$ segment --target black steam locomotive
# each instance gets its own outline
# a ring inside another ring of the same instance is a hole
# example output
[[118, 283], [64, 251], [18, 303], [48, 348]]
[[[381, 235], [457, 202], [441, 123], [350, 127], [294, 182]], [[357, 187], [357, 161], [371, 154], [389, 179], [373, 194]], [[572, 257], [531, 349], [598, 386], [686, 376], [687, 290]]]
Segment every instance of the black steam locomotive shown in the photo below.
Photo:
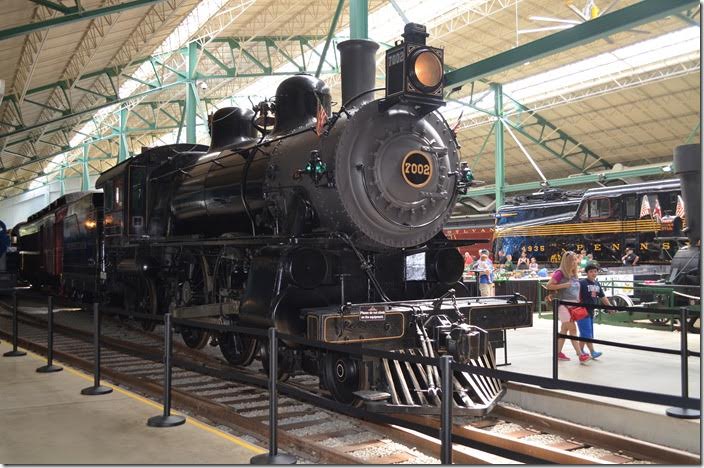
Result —
[[[463, 258], [441, 232], [459, 194], [471, 184], [471, 172], [461, 163], [454, 134], [436, 108], [443, 104], [443, 51], [425, 45], [425, 27], [407, 24], [403, 41], [386, 53], [387, 79], [385, 99], [373, 100], [376, 42], [355, 39], [340, 44], [343, 106], [332, 114], [330, 88], [313, 76], [297, 75], [282, 81], [273, 100], [260, 103], [253, 110], [224, 107], [211, 116], [211, 146], [177, 144], [149, 149], [103, 173], [95, 185], [104, 193], [87, 195], [93, 206], [70, 225], [77, 229], [71, 248], [82, 250], [86, 264], [95, 267], [97, 283], [66, 282], [61, 270], [53, 269], [65, 294], [103, 296], [133, 311], [157, 315], [170, 310], [175, 317], [215, 321], [262, 328], [274, 326], [282, 333], [301, 336], [312, 342], [359, 345], [427, 356], [450, 353], [459, 361], [494, 367], [492, 341], [503, 329], [532, 326], [531, 304], [516, 298], [460, 298]], [[434, 412], [440, 405], [438, 369], [383, 359], [361, 360], [344, 352], [328, 353], [287, 342], [280, 348], [280, 363], [286, 373], [302, 371], [321, 376], [321, 384], [340, 402], [372, 401], [379, 410], [402, 407]], [[504, 392], [504, 385], [496, 379], [456, 372], [452, 395], [459, 409], [475, 415], [489, 411]], [[260, 347], [255, 338], [229, 332], [210, 338], [203, 330], [180, 328], [186, 344], [199, 349], [212, 338], [230, 363], [249, 365]], [[50, 208], [39, 216], [48, 219], [57, 211]], [[65, 232], [69, 225], [65, 215], [61, 229]]]

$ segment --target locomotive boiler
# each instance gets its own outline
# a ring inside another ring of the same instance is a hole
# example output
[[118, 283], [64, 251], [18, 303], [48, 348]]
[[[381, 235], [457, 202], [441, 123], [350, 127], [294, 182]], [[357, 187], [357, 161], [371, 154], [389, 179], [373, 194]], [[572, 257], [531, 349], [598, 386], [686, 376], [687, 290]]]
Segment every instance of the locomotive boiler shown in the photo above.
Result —
[[[515, 297], [468, 299], [462, 282], [463, 258], [441, 232], [458, 196], [472, 183], [471, 172], [461, 162], [454, 134], [437, 109], [443, 102], [443, 50], [427, 46], [424, 26], [407, 24], [404, 39], [386, 53], [387, 80], [385, 98], [374, 100], [376, 42], [353, 39], [339, 44], [342, 74], [342, 106], [333, 113], [330, 91], [325, 82], [308, 75], [294, 75], [280, 83], [273, 98], [248, 109], [230, 107], [217, 110], [210, 120], [211, 146], [180, 144], [151, 148], [103, 173], [95, 185], [104, 192], [103, 235], [99, 274], [107, 298], [137, 312], [159, 314], [169, 311], [176, 317], [262, 328], [275, 327], [281, 333], [302, 337], [312, 344], [352, 345], [431, 357], [449, 352], [459, 361], [493, 368], [493, 346], [504, 329], [533, 325], [530, 304]], [[283, 375], [303, 371], [320, 377], [321, 385], [337, 400], [349, 404], [363, 402], [383, 412], [403, 406], [425, 412], [437, 411], [442, 397], [437, 368], [407, 365], [392, 359], [364, 358], [343, 351], [329, 352], [284, 340], [279, 351]], [[489, 411], [504, 392], [504, 385], [496, 379], [456, 371], [455, 388], [448, 391], [460, 410], [477, 415]], [[202, 329], [179, 327], [184, 342], [195, 348], [216, 343], [230, 364], [249, 365], [261, 347], [255, 337], [230, 332], [210, 337]]]

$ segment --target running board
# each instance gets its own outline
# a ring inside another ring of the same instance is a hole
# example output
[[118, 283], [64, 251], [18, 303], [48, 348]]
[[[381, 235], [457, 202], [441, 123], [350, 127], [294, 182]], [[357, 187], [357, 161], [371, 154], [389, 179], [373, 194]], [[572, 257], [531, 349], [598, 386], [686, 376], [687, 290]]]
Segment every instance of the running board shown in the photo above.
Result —
[[174, 318], [188, 319], [218, 316], [225, 315], [234, 315], [239, 313], [239, 302], [229, 302], [227, 303], [217, 303], [200, 305], [172, 307], [171, 313]]

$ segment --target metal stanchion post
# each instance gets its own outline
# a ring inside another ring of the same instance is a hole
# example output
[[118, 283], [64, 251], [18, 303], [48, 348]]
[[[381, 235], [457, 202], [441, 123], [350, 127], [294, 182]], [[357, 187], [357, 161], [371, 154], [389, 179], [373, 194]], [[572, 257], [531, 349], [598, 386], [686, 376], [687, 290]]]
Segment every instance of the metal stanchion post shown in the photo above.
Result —
[[107, 394], [112, 392], [112, 388], [100, 385], [100, 324], [100, 316], [99, 305], [96, 301], [93, 305], [94, 315], [94, 374], [94, 385], [90, 387], [84, 388], [81, 392], [81, 394], [88, 395], [98, 395]]
[[53, 296], [49, 295], [48, 300], [47, 331], [48, 335], [47, 340], [47, 364], [36, 369], [36, 372], [43, 373], [49, 373], [62, 371], [64, 369], [59, 366], [53, 365], [53, 313], [54, 315], [53, 306]]
[[559, 315], [558, 311], [559, 305], [559, 299], [555, 298], [552, 302], [553, 318], [553, 346], [552, 367], [553, 379], [558, 380], [558, 339], [557, 335], [558, 333], [558, 319]]
[[249, 463], [266, 465], [279, 464], [295, 464], [297, 460], [294, 456], [283, 454], [278, 454], [277, 440], [276, 436], [277, 426], [277, 391], [276, 384], [278, 376], [278, 347], [276, 333], [276, 329], [272, 327], [268, 330], [269, 344], [269, 431], [270, 435], [269, 446], [269, 452], [252, 457]]
[[171, 313], [166, 313], [164, 317], [164, 386], [163, 409], [163, 414], [149, 418], [146, 425], [153, 427], [171, 427], [181, 425], [185, 423], [186, 417], [179, 415], [171, 415], [171, 389], [172, 369], [171, 365], [172, 343], [172, 336]]
[[26, 352], [18, 350], [18, 322], [17, 318], [18, 310], [18, 305], [17, 292], [13, 290], [13, 301], [12, 324], [12, 350], [4, 353], [3, 356], [8, 357], [14, 357], [25, 356]]
[[[688, 398], [688, 356], [687, 333], [687, 326], [688, 310], [685, 306], [680, 309], [681, 346], [681, 387], [682, 398]], [[700, 417], [700, 411], [695, 409], [675, 407], [666, 409], [666, 414], [669, 416], [684, 419], [696, 419]]]
[[442, 385], [441, 418], [440, 436], [441, 444], [441, 463], [447, 465], [452, 464], [452, 425], [453, 421], [452, 416], [453, 394], [452, 375], [451, 365], [452, 363], [452, 357], [448, 355], [440, 357]]

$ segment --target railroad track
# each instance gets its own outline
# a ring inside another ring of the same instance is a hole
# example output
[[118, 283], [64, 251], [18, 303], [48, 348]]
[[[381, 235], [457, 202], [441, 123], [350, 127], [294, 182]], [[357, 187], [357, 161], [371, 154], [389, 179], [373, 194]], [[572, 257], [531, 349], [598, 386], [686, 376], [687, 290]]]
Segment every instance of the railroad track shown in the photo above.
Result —
[[[437, 418], [413, 416], [383, 416], [394, 424], [381, 424], [378, 417], [358, 409], [350, 410], [356, 417], [335, 411], [318, 388], [318, 378], [301, 374], [280, 385], [278, 436], [280, 447], [304, 459], [319, 463], [352, 464], [439, 463], [439, 439], [426, 434], [438, 434], [439, 422]], [[467, 464], [537, 462], [568, 464], [645, 463], [701, 464], [699, 456], [583, 427], [500, 405], [489, 417], [479, 420], [455, 417], [453, 428], [453, 462]], [[212, 353], [193, 350], [175, 341], [172, 398], [174, 405], [192, 417], [197, 416], [240, 433], [256, 437], [263, 446], [268, 439], [268, 394], [266, 390], [266, 376], [252, 366], [234, 369]], [[102, 351], [103, 377], [160, 401], [162, 393], [163, 367], [161, 363], [163, 338], [158, 334], [143, 331], [117, 320], [105, 319], [103, 323]], [[58, 313], [55, 317], [54, 355], [60, 361], [91, 372], [93, 355], [90, 313]], [[36, 303], [34, 307], [20, 306], [20, 346], [41, 354], [46, 354], [46, 321], [39, 315], [42, 305]], [[1, 334], [9, 338], [9, 313], [0, 314]], [[9, 312], [9, 305], [1, 302], [0, 307]]]

